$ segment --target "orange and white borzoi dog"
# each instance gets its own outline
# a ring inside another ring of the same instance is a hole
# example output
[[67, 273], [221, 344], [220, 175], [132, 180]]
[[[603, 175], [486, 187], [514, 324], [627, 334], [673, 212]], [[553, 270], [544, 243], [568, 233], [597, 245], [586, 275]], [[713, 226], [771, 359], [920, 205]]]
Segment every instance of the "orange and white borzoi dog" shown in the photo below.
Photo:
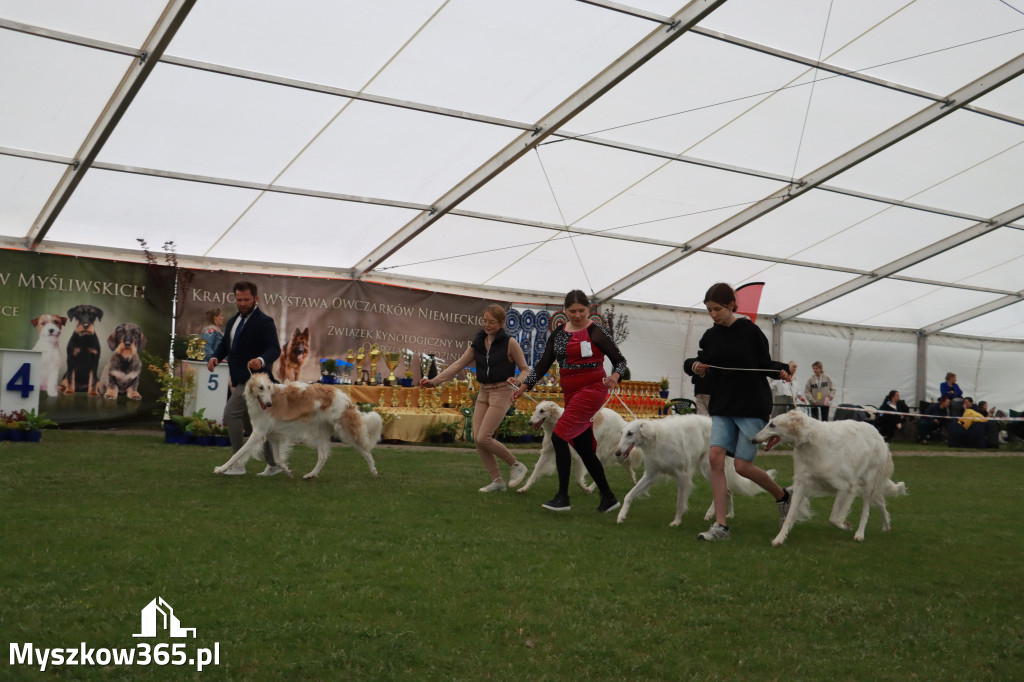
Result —
[[375, 412], [364, 413], [359, 411], [346, 394], [328, 385], [287, 382], [275, 384], [266, 373], [260, 373], [251, 377], [244, 390], [253, 431], [247, 442], [226, 463], [214, 469], [214, 473], [222, 473], [238, 464], [244, 464], [250, 456], [261, 454], [264, 441], [270, 441], [276, 464], [291, 473], [287, 465], [288, 454], [293, 443], [301, 441], [316, 447], [318, 454], [317, 465], [303, 477], [310, 480], [318, 475], [329, 457], [332, 432], [344, 443], [355, 448], [365, 459], [373, 476], [378, 475], [371, 449], [381, 437], [382, 417]]

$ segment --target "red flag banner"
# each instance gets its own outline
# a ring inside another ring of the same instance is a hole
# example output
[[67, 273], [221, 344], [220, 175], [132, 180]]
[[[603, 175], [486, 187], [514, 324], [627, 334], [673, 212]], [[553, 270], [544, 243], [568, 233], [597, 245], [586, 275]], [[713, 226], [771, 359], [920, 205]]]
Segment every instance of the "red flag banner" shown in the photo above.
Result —
[[756, 322], [759, 305], [765, 282], [751, 282], [743, 285], [735, 289], [736, 302], [737, 306], [737, 313], [747, 316], [752, 322]]

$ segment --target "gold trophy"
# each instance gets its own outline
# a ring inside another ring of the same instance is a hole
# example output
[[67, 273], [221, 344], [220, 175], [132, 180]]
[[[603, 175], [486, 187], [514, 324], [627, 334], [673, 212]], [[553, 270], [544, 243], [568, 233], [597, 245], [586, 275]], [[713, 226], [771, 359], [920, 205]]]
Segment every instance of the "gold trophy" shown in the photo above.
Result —
[[385, 363], [390, 373], [386, 381], [392, 386], [397, 386], [397, 379], [394, 373], [395, 368], [397, 367], [401, 360], [401, 353], [397, 352], [387, 352], [385, 355]]
[[378, 344], [372, 343], [369, 355], [370, 357], [369, 382], [370, 385], [377, 385], [376, 376], [376, 369], [380, 352]]
[[201, 336], [195, 335], [189, 337], [187, 346], [186, 355], [187, 359], [200, 361], [204, 359], [206, 342]]
[[367, 383], [363, 381], [363, 375], [365, 371], [363, 368], [365, 363], [366, 357], [363, 347], [360, 347], [356, 356], [357, 372], [357, 384]]

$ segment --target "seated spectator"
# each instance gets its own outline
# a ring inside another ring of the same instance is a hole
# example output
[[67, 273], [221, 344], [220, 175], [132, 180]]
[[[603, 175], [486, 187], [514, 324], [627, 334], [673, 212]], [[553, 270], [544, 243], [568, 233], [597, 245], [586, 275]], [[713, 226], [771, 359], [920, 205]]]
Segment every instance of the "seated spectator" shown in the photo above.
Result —
[[963, 447], [978, 448], [993, 447], [998, 448], [998, 423], [989, 421], [986, 416], [977, 410], [971, 397], [963, 398], [964, 410], [961, 418], [952, 422], [949, 427], [949, 446], [954, 447]]
[[895, 412], [909, 413], [905, 402], [900, 399], [900, 393], [896, 390], [891, 390], [878, 408], [881, 413], [877, 415], [875, 425], [887, 443], [891, 441], [902, 428], [905, 417], [898, 414], [891, 414]]
[[985, 415], [977, 410], [971, 397], [965, 397], [963, 401], [964, 410], [962, 416], [958, 421], [963, 428], [968, 429], [973, 425], [975, 421], [986, 422]]
[[946, 396], [941, 396], [937, 403], [930, 404], [927, 408], [924, 416], [918, 419], [918, 442], [926, 444], [933, 433], [936, 439], [944, 439], [948, 428], [949, 417], [951, 416], [950, 407], [950, 398]]

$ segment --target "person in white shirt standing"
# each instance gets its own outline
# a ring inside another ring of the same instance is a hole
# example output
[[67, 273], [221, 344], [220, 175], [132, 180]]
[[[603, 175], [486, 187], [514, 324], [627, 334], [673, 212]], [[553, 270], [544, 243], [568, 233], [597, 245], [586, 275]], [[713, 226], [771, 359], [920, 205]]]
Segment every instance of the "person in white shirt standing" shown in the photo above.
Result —
[[[767, 379], [772, 389], [773, 397], [773, 410], [771, 416], [774, 417], [786, 412], [795, 407], [794, 394], [794, 388], [798, 385], [795, 374], [799, 364], [792, 360], [788, 362], [792, 379], [791, 383], [780, 379]], [[797, 393], [796, 400], [803, 402], [806, 401], [801, 394]]]

